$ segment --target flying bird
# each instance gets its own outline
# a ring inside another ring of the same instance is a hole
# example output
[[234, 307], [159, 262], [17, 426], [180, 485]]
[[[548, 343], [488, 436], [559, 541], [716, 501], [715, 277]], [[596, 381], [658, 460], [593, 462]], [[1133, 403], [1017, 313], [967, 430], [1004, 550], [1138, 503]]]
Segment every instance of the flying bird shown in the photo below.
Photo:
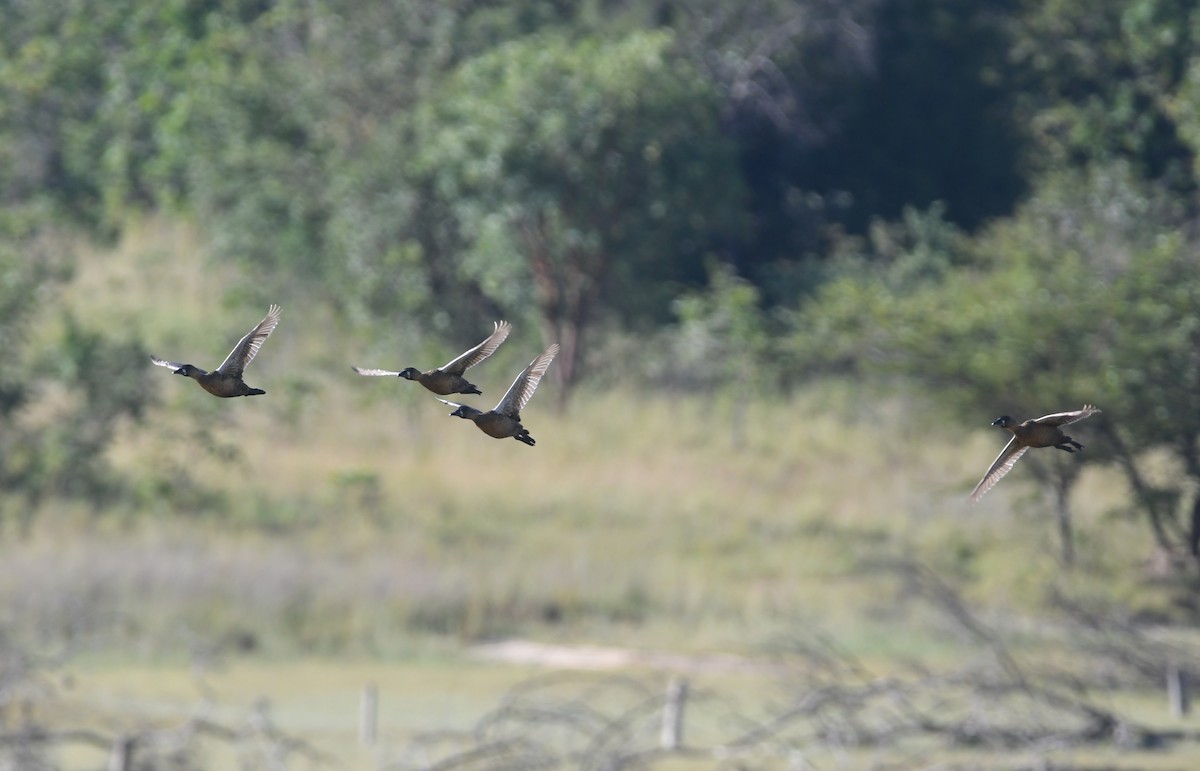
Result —
[[388, 377], [399, 377], [419, 383], [432, 392], [439, 395], [460, 394], [481, 394], [481, 391], [464, 377], [466, 369], [481, 362], [493, 354], [506, 339], [511, 331], [511, 325], [505, 321], [494, 322], [494, 330], [488, 338], [441, 367], [422, 372], [412, 366], [399, 371], [353, 367], [354, 371], [363, 376]]
[[472, 420], [479, 429], [490, 436], [501, 439], [511, 437], [530, 446], [535, 446], [535, 441], [521, 423], [520, 413], [533, 395], [542, 377], [559, 351], [559, 345], [554, 343], [538, 356], [519, 374], [498, 404], [491, 410], [484, 412], [469, 406], [441, 399], [443, 403], [456, 408], [450, 415]]
[[196, 380], [203, 389], [215, 396], [226, 398], [266, 394], [264, 390], [248, 386], [242, 378], [245, 369], [255, 357], [264, 342], [276, 327], [280, 319], [281, 307], [272, 303], [265, 318], [239, 341], [222, 364], [214, 372], [207, 372], [191, 364], [183, 364], [167, 360], [151, 355], [150, 359], [156, 365], [172, 369], [176, 375], [182, 375]]
[[1079, 421], [1101, 411], [1095, 406], [1085, 404], [1081, 410], [1050, 414], [1018, 424], [1008, 415], [999, 416], [992, 424], [1006, 429], [1012, 433], [1012, 437], [969, 496], [970, 500], [975, 503], [993, 486], [1010, 471], [1015, 464], [1029, 448], [1054, 447], [1071, 453], [1084, 449], [1082, 445], [1063, 433], [1059, 427]]

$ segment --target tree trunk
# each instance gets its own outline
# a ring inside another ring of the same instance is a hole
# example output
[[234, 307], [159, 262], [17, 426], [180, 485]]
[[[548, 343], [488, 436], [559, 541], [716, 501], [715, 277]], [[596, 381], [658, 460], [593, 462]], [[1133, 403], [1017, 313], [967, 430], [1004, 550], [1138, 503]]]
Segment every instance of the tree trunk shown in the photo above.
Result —
[[1054, 511], [1058, 529], [1060, 545], [1060, 560], [1065, 569], [1071, 569], [1076, 561], [1076, 554], [1073, 521], [1070, 505], [1070, 494], [1081, 472], [1081, 468], [1074, 458], [1069, 459], [1059, 458], [1047, 463], [1031, 463], [1031, 472], [1041, 486], [1052, 488], [1054, 500]]
[[[1188, 519], [1188, 554], [1192, 555], [1193, 561], [1200, 564], [1200, 495], [1196, 495], [1192, 503], [1192, 514]], [[1196, 473], [1192, 471], [1192, 478], [1196, 480]]]
[[606, 261], [603, 253], [570, 248], [566, 254], [555, 255], [544, 230], [544, 223], [540, 217], [533, 222], [524, 223], [520, 229], [537, 295], [544, 333], [548, 342], [557, 341], [562, 348], [556, 360], [555, 370], [561, 384], [559, 406], [564, 407], [579, 377], [584, 348], [585, 331], [591, 319], [591, 311], [599, 295]]
[[1059, 528], [1060, 544], [1060, 554], [1063, 565], [1069, 569], [1074, 566], [1076, 557], [1072, 519], [1069, 504], [1070, 492], [1078, 472], [1056, 475], [1055, 493], [1056, 507], [1056, 514]]
[[1188, 536], [1189, 546], [1189, 554], [1198, 562], [1200, 562], [1200, 496], [1197, 496], [1193, 503], [1190, 519]]
[[1171, 539], [1165, 528], [1162, 514], [1156, 501], [1145, 481], [1142, 477], [1130, 452], [1116, 431], [1102, 422], [1102, 429], [1108, 437], [1111, 445], [1114, 449], [1114, 456], [1124, 472], [1136, 499], [1147, 514], [1157, 545], [1168, 554], [1173, 551]]
[[[1200, 495], [1197, 495], [1193, 501], [1187, 529], [1188, 554], [1196, 561], [1200, 561]], [[1181, 454], [1189, 477], [1194, 480], [1200, 479], [1200, 461], [1195, 444], [1189, 442], [1182, 450]]]

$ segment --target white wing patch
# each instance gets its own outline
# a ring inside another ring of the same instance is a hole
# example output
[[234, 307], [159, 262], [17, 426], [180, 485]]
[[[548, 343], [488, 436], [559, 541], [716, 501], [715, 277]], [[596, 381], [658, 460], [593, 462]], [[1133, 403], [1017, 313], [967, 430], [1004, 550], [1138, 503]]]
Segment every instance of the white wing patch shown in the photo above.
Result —
[[398, 377], [400, 372], [373, 368], [360, 368], [356, 366], [352, 366], [353, 370], [360, 375], [364, 376], [379, 377], [383, 377], [387, 376], [394, 377]]
[[150, 358], [153, 364], [174, 370], [180, 369], [184, 364], [179, 363], [162, 359], [152, 354], [151, 353]]

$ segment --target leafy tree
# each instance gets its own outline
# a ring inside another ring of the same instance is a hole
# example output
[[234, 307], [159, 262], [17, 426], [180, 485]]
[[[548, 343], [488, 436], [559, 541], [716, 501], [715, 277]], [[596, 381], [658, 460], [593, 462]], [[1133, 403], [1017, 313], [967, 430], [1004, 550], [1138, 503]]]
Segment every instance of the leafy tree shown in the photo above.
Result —
[[[1106, 400], [1113, 405], [1111, 419], [1105, 425], [1113, 455], [1128, 479], [1138, 507], [1147, 517], [1159, 546], [1169, 555], [1200, 561], [1200, 411], [1195, 398], [1200, 389], [1200, 270], [1193, 247], [1174, 236], [1147, 250], [1114, 282], [1106, 321], [1101, 328], [1100, 369]], [[1165, 450], [1176, 471], [1163, 480], [1147, 472], [1142, 456], [1149, 449]]]
[[177, 182], [164, 158], [163, 118], [171, 113], [187, 84], [185, 76], [193, 49], [208, 32], [206, 20], [221, 7], [244, 14], [253, 3], [219, 3], [173, 0], [149, 4], [118, 0], [76, 0], [72, 2], [16, 3], [6, 6], [5, 23], [0, 30], [0, 86], [0, 154], [6, 162], [0, 164], [0, 202], [25, 205], [43, 198], [54, 205], [59, 215], [106, 232], [116, 231], [130, 207], [144, 207], [166, 198], [166, 189]]
[[[96, 141], [94, 120], [103, 91], [103, 57], [110, 26], [98, 7], [95, 20], [88, 20], [88, 4], [19, 3], [5, 6], [5, 22], [0, 28], [0, 94], [0, 198], [7, 207], [47, 204], [57, 207], [57, 215], [94, 223], [98, 219], [99, 181], [93, 161], [102, 144]], [[81, 163], [86, 157], [92, 164]]]
[[10, 483], [35, 504], [46, 497], [76, 497], [97, 505], [122, 492], [121, 480], [114, 475], [103, 454], [122, 419], [139, 420], [155, 396], [145, 388], [145, 373], [131, 363], [144, 361], [147, 353], [137, 339], [119, 339], [101, 331], [84, 327], [70, 314], [64, 320], [61, 337], [52, 349], [34, 352], [33, 380], [39, 392], [58, 392], [52, 409], [39, 411], [36, 417], [23, 416], [16, 429], [24, 436], [18, 462], [9, 467]]
[[147, 354], [137, 340], [85, 327], [68, 315], [57, 338], [36, 329], [54, 325], [45, 313], [60, 283], [69, 276], [71, 260], [60, 240], [41, 229], [22, 229], [8, 223], [0, 225], [0, 357], [6, 364], [0, 371], [0, 483], [7, 498], [21, 501], [20, 515], [27, 523], [39, 502], [54, 496], [84, 499], [97, 504], [122, 491], [122, 480], [113, 476], [104, 455], [121, 420], [139, 420], [145, 408], [154, 401], [153, 391], [147, 392], [140, 366]]
[[[1200, 414], [1188, 407], [1200, 382], [1195, 312], [1200, 281], [1191, 246], [1182, 237], [1161, 235], [1182, 217], [1176, 201], [1140, 182], [1126, 163], [1090, 172], [1056, 175], [1010, 222], [997, 224], [958, 258], [944, 250], [943, 269], [915, 282], [897, 280], [897, 268], [920, 251], [921, 239], [902, 250], [898, 259], [866, 261], [875, 267], [869, 278], [850, 276], [833, 281], [801, 316], [798, 349], [812, 359], [866, 371], [904, 375], [935, 396], [941, 411], [973, 423], [1001, 412], [1028, 417], [1094, 402], [1105, 410], [1089, 428], [1105, 436], [1078, 459], [1047, 459], [1029, 466], [1052, 491], [1059, 520], [1064, 562], [1074, 557], [1068, 496], [1080, 463], [1117, 461], [1134, 491], [1134, 508], [1146, 517], [1158, 544], [1173, 554], [1200, 556], [1200, 511], [1195, 497]], [[1152, 483], [1142, 468], [1144, 455], [1155, 450], [1169, 453], [1181, 471], [1167, 481]]]
[[30, 384], [22, 369], [28, 338], [28, 324], [48, 291], [49, 282], [64, 275], [62, 267], [51, 259], [47, 245], [32, 235], [7, 234], [0, 238], [0, 357], [7, 365], [0, 369], [0, 424], [9, 428], [0, 432], [0, 466], [19, 442], [11, 428], [10, 420], [30, 397]]
[[464, 63], [445, 84], [439, 97], [421, 106], [402, 141], [413, 149], [410, 157], [391, 156], [396, 175], [405, 175], [414, 189], [404, 226], [416, 235], [413, 246], [386, 252], [401, 260], [419, 257], [430, 282], [445, 274], [471, 285], [501, 308], [535, 307], [546, 337], [564, 346], [555, 367], [568, 385], [577, 379], [587, 328], [605, 307], [632, 321], [661, 316], [674, 283], [696, 281], [702, 273], [702, 256], [738, 238], [741, 188], [731, 146], [719, 130], [716, 93], [687, 63], [672, 54], [670, 34], [636, 33], [615, 41], [544, 34], [505, 44]]
[[0, 480], [7, 494], [24, 499], [23, 517], [31, 516], [38, 502], [49, 496], [79, 497], [96, 501], [120, 489], [104, 461], [103, 451], [112, 440], [114, 426], [125, 417], [137, 419], [152, 396], [145, 391], [140, 371], [129, 363], [144, 361], [145, 353], [135, 340], [119, 340], [95, 330], [87, 330], [68, 317], [62, 337], [49, 345], [31, 330], [33, 322], [47, 320], [39, 313], [67, 271], [60, 244], [42, 232], [15, 232], [8, 228], [0, 242], [0, 355], [6, 363], [0, 374]]
[[[467, 58], [508, 40], [571, 16], [569, 4], [529, 2], [498, 6], [486, 3], [370, 2], [364, 0], [322, 0], [268, 4], [221, 4], [204, 18], [204, 36], [192, 50], [182, 91], [160, 122], [164, 150], [158, 169], [202, 219], [219, 223], [212, 236], [217, 252], [258, 267], [269, 265], [335, 290], [343, 307], [354, 315], [395, 305], [395, 296], [383, 300], [389, 290], [413, 300], [413, 287], [454, 292], [450, 284], [403, 284], [390, 276], [396, 242], [412, 237], [389, 226], [400, 212], [387, 209], [408, 194], [394, 156], [381, 168], [380, 161], [407, 114], [425, 100], [436, 99], [446, 74]], [[364, 248], [381, 264], [360, 258]]]
[[305, 61], [311, 31], [287, 4], [259, 14], [213, 13], [205, 18], [205, 38], [191, 52], [183, 90], [160, 121], [164, 150], [161, 166], [173, 170], [188, 202], [201, 219], [219, 224], [210, 233], [218, 253], [240, 259], [260, 270], [268, 265], [288, 273], [321, 278], [320, 266], [324, 253], [323, 231], [328, 209], [325, 194], [329, 169], [324, 160], [328, 147], [321, 129], [323, 116], [312, 89], [307, 87]]
[[1137, 0], [1127, 3], [1024, 0], [1013, 18], [1011, 58], [1016, 71], [1016, 120], [1029, 128], [1031, 143], [1026, 152], [1037, 172], [1125, 160], [1139, 176], [1160, 181], [1180, 193], [1195, 191], [1194, 150], [1182, 137], [1177, 103], [1195, 51], [1195, 36], [1200, 21], [1195, 4], [1186, 0]]

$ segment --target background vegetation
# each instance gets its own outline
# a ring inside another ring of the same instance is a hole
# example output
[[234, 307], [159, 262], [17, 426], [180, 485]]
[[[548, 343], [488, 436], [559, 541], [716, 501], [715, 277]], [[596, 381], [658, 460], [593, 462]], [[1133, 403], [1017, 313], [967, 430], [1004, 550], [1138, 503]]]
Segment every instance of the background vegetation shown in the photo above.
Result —
[[[61, 0], [8, 4], [0, 31], [0, 577], [5, 637], [25, 646], [65, 641], [157, 649], [185, 639], [232, 650], [389, 656], [513, 635], [671, 647], [755, 649], [799, 617], [818, 621], [873, 659], [940, 650], [930, 626], [888, 614], [906, 606], [886, 564], [921, 562], [984, 613], [1056, 619], [1065, 601], [1189, 634], [1200, 611], [1200, 269], [1196, 230], [1200, 121], [1200, 12], [1184, 1], [808, 0], [361, 1]], [[488, 401], [550, 340], [564, 349], [526, 415], [537, 449], [486, 440], [406, 383], [358, 380], [348, 365], [433, 367], [479, 338], [501, 317], [517, 332], [478, 372]], [[974, 510], [962, 500], [1003, 442], [987, 422], [1075, 408], [1090, 401], [1105, 410], [1074, 432], [1088, 450], [1073, 457], [1030, 457]], [[271, 301], [284, 305], [284, 321], [250, 372], [266, 398], [221, 402], [145, 366], [148, 351], [212, 367]]]

